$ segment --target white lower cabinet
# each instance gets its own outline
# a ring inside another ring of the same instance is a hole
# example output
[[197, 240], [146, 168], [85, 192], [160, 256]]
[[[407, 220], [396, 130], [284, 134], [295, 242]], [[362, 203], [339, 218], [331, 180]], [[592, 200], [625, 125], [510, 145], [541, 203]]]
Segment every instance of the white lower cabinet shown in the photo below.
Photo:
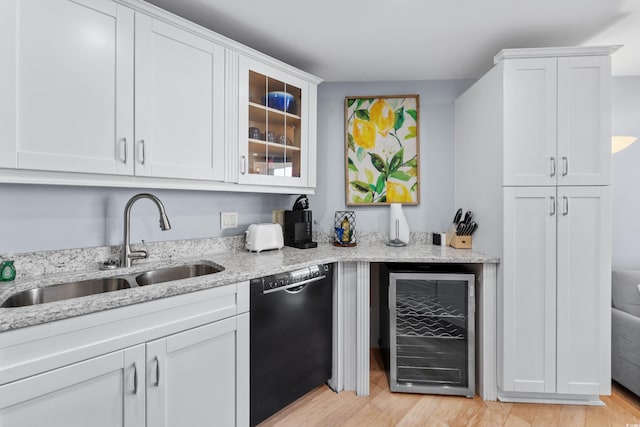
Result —
[[594, 396], [608, 393], [610, 380], [609, 364], [610, 320], [610, 187], [504, 187], [504, 232], [503, 285], [499, 292], [499, 353], [501, 358], [498, 382], [507, 399], [510, 392]]
[[247, 425], [249, 410], [248, 405], [243, 406], [242, 398], [238, 394], [243, 392], [242, 385], [248, 378], [248, 370], [240, 370], [239, 367], [248, 366], [248, 344], [246, 352], [242, 351], [242, 342], [249, 340], [249, 313], [227, 319], [147, 343], [147, 426], [152, 427], [210, 426], [217, 425], [224, 426]]
[[144, 373], [143, 369], [145, 349], [143, 344], [134, 347], [90, 359], [5, 385], [0, 387], [0, 425], [6, 426], [35, 427], [46, 425], [50, 427], [112, 427], [121, 426], [125, 427], [144, 426]]
[[[17, 331], [0, 345], [0, 358], [4, 363], [1, 379], [12, 377], [12, 369], [37, 373], [0, 385], [0, 426], [23, 427], [146, 427], [249, 426], [249, 337], [248, 282], [137, 305], [68, 320], [69, 328], [46, 324]], [[121, 349], [83, 359], [82, 354], [97, 353], [92, 348], [113, 348], [120, 345]], [[74, 363], [55, 363], [56, 368], [43, 370], [41, 366], [59, 357]], [[121, 348], [122, 344], [133, 341], [138, 343]]]

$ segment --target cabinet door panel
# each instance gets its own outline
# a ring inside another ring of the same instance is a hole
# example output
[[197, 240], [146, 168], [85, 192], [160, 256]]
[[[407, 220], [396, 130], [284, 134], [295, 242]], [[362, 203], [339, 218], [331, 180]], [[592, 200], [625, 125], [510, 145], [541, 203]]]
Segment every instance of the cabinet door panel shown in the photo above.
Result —
[[555, 248], [556, 244], [555, 189], [542, 187], [524, 188], [511, 187], [504, 189], [504, 217], [505, 221], [504, 242], [504, 278], [501, 292], [503, 318], [499, 322], [502, 334], [502, 349], [503, 367], [501, 388], [505, 391], [528, 392], [555, 392], [555, 329], [556, 317], [555, 273], [556, 269]]
[[18, 0], [5, 0], [0, 2], [0, 51], [3, 59], [0, 63], [0, 105], [0, 167], [7, 168], [17, 168], [16, 148], [17, 140], [17, 92], [16, 88], [17, 78], [17, 59], [18, 55], [17, 32], [17, 18]]
[[556, 138], [556, 58], [535, 58], [505, 61], [504, 148], [504, 185], [555, 185], [557, 169]]
[[126, 163], [127, 157], [125, 140], [132, 141], [133, 86], [133, 11], [110, 1], [94, 0], [28, 0], [18, 2], [17, 51], [17, 146], [17, 166], [22, 169], [32, 169], [100, 173], [130, 173], [132, 163]]
[[610, 189], [606, 187], [560, 187], [558, 193], [560, 208], [558, 219], [558, 282], [557, 286], [558, 304], [557, 338], [558, 346], [558, 393], [585, 394], [596, 395], [605, 394], [610, 378], [610, 372], [603, 372], [602, 366], [610, 366], [610, 241]]
[[159, 426], [178, 427], [186, 425], [196, 427], [201, 426], [220, 425], [231, 426], [236, 425], [236, 381], [238, 370], [244, 367], [238, 363], [237, 347], [239, 337], [237, 327], [237, 318], [233, 317], [149, 343], [147, 348], [148, 380], [148, 416], [149, 426]]
[[[301, 79], [263, 63], [241, 56], [238, 61], [239, 87], [238, 137], [239, 143], [240, 167], [237, 179], [239, 183], [265, 185], [306, 187], [315, 183], [315, 178], [309, 179], [310, 170], [315, 173], [315, 168], [309, 168], [310, 162], [315, 162], [316, 147], [315, 142], [315, 134], [310, 134], [309, 123], [317, 120], [310, 114], [315, 114], [316, 96], [316, 87]], [[275, 105], [268, 106], [265, 98], [268, 92], [284, 92], [292, 95], [294, 100], [293, 107], [286, 112]]]
[[[125, 363], [125, 359], [131, 362], [136, 355], [126, 357], [124, 351], [118, 351], [12, 383], [0, 387], [0, 425], [25, 427], [46, 425], [53, 427], [119, 426], [128, 427], [144, 427], [144, 418], [138, 415], [129, 419], [126, 410], [145, 403], [132, 393], [131, 374], [131, 363]], [[139, 351], [144, 352], [144, 346], [139, 346]], [[143, 356], [138, 362], [144, 362]]]
[[206, 39], [142, 14], [136, 14], [136, 140], [137, 148], [136, 175], [201, 179], [224, 179], [224, 48]]
[[608, 185], [610, 180], [611, 132], [610, 102], [610, 56], [604, 57], [558, 58], [558, 154], [560, 161], [558, 185]]

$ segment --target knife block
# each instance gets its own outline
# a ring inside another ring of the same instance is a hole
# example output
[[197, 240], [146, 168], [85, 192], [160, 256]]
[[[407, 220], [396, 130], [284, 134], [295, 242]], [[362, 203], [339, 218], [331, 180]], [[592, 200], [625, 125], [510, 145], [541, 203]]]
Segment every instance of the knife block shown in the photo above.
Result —
[[458, 249], [472, 249], [472, 240], [471, 235], [457, 235], [455, 231], [456, 229], [455, 224], [451, 224], [449, 228], [446, 233], [446, 245]]
[[458, 249], [471, 249], [472, 247], [472, 238], [470, 235], [466, 235], [460, 236], [454, 234], [451, 240], [450, 245], [452, 247]]

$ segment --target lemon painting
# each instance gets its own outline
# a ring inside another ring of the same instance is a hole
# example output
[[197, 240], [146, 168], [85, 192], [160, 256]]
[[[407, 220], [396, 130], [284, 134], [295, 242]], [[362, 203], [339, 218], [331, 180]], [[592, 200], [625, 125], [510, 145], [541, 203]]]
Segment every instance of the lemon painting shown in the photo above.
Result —
[[412, 204], [419, 204], [419, 146], [418, 115], [419, 95], [405, 95], [384, 97], [349, 97], [345, 98], [346, 166], [346, 205], [364, 205], [397, 203]]

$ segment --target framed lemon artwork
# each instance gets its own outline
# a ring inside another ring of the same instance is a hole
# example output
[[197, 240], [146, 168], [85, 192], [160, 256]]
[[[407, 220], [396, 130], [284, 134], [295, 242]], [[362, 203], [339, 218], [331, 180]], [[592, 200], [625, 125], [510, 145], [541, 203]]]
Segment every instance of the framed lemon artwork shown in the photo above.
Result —
[[419, 95], [396, 95], [372, 97], [345, 97], [345, 192], [347, 205], [380, 205], [398, 203], [418, 205], [419, 199]]

